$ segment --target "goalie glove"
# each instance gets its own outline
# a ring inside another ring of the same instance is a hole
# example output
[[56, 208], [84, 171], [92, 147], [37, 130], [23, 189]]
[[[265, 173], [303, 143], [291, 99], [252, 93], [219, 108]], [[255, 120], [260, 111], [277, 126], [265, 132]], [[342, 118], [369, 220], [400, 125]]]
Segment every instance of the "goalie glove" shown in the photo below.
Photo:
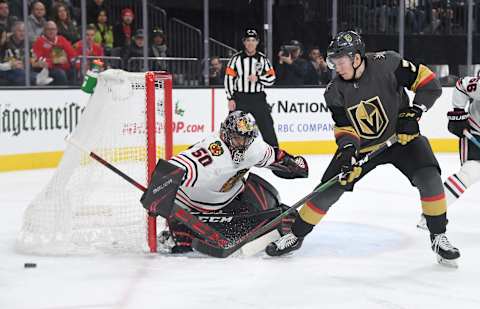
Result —
[[274, 147], [276, 157], [276, 161], [266, 168], [272, 169], [272, 171], [275, 175], [281, 178], [288, 179], [303, 178], [307, 178], [309, 171], [307, 161], [301, 156], [293, 156], [281, 149]]
[[469, 129], [468, 119], [469, 117], [469, 113], [467, 113], [464, 109], [458, 108], [454, 108], [454, 110], [447, 113], [448, 123], [448, 131], [457, 136], [461, 138], [465, 136], [464, 135], [463, 133], [465, 129]]
[[140, 200], [143, 206], [151, 216], [160, 216], [167, 219], [171, 213], [178, 188], [180, 187], [183, 178], [185, 174], [184, 170], [164, 160], [160, 159], [157, 163], [147, 190], [145, 191]]

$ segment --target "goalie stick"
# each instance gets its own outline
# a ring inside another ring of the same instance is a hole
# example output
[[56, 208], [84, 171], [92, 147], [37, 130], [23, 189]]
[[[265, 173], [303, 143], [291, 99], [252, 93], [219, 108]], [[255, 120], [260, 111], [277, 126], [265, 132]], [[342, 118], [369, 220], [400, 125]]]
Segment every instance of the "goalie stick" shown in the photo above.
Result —
[[[224, 247], [228, 243], [228, 239], [219, 232], [197, 218], [188, 211], [174, 203], [170, 214], [188, 227], [210, 241]], [[89, 154], [89, 156], [106, 167], [141, 191], [146, 192], [147, 188], [129, 176], [95, 153], [86, 149], [70, 137], [66, 139], [67, 142], [84, 152]]]
[[[315, 197], [320, 193], [326, 190], [338, 182], [345, 174], [341, 173], [333, 177], [313, 190], [313, 191], [301, 199], [288, 209], [275, 218], [264, 225], [252, 231], [234, 243], [230, 243], [226, 246], [218, 246], [214, 243], [209, 242], [196, 238], [193, 239], [192, 246], [195, 250], [208, 255], [220, 258], [226, 258], [246, 244], [268, 231], [281, 221], [281, 219], [290, 214], [298, 208], [302, 206], [305, 202]], [[356, 163], [357, 166], [361, 166], [365, 164], [373, 158], [377, 156], [393, 145], [398, 141], [398, 137], [394, 135], [387, 140], [378, 148], [374, 151], [368, 154]]]

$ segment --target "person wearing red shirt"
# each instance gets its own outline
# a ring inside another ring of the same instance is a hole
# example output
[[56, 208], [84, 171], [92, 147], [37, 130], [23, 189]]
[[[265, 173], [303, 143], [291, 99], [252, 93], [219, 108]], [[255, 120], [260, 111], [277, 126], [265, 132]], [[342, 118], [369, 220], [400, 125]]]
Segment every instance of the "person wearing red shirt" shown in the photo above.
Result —
[[[94, 38], [96, 34], [96, 27], [93, 25], [88, 25], [86, 31], [86, 56], [104, 57], [104, 50], [100, 44], [94, 42]], [[80, 40], [74, 44], [74, 48], [77, 54], [81, 56], [83, 53], [83, 47], [82, 40]], [[76, 62], [76, 69], [79, 70], [81, 61], [80, 60]], [[90, 67], [90, 61], [87, 61], [87, 66]]]
[[67, 85], [71, 71], [71, 62], [77, 55], [70, 42], [61, 35], [57, 35], [58, 31], [56, 24], [52, 21], [50, 21], [45, 24], [43, 35], [37, 38], [32, 48], [33, 48], [34, 56], [39, 59], [45, 59], [48, 65], [49, 71], [49, 76], [54, 79], [52, 85]]

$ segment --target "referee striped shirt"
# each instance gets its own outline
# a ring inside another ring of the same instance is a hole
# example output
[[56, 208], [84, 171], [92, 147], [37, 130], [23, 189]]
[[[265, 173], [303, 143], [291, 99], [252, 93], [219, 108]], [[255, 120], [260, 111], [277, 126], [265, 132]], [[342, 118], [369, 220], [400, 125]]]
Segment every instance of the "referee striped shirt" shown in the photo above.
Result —
[[[244, 50], [233, 55], [229, 61], [226, 70], [224, 85], [228, 100], [232, 99], [235, 92], [248, 93], [259, 93], [264, 91], [264, 87], [273, 85], [275, 81], [275, 72], [269, 60], [264, 54], [257, 52], [252, 56], [248, 56]], [[247, 77], [254, 73], [258, 78], [256, 82], [249, 81]]]

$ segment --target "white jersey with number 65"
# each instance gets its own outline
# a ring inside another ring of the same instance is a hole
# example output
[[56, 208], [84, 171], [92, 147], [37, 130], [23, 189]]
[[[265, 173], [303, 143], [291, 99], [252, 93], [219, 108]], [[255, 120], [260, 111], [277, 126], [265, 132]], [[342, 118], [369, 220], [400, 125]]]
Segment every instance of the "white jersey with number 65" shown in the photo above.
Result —
[[454, 108], [458, 108], [465, 109], [468, 105], [468, 111], [470, 115], [469, 122], [470, 126], [476, 131], [480, 132], [480, 77], [471, 77], [467, 76], [458, 80], [456, 84], [456, 89], [453, 93], [452, 99], [452, 103]]
[[218, 210], [227, 205], [244, 189], [244, 183], [243, 178], [250, 168], [254, 166], [259, 167], [264, 167], [272, 164], [275, 160], [275, 154], [274, 149], [260, 138], [256, 138], [248, 148], [245, 154], [244, 159], [240, 164], [235, 164], [232, 159], [231, 153], [225, 143], [221, 140], [219, 136], [215, 135], [205, 139], [192, 146], [192, 147], [171, 158], [169, 162], [184, 169], [186, 172], [182, 184], [177, 193], [176, 202], [180, 204], [203, 212]]

